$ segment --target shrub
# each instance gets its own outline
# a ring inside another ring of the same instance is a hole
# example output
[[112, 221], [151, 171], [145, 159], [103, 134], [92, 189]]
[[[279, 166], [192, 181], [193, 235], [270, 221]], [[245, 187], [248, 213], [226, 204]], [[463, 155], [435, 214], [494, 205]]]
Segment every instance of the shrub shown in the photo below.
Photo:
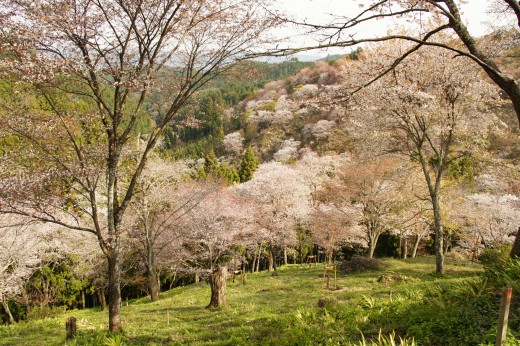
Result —
[[346, 273], [353, 273], [371, 271], [378, 271], [384, 269], [385, 267], [384, 263], [381, 260], [373, 258], [358, 256], [354, 256], [351, 260], [342, 262], [339, 269]]
[[63, 314], [66, 310], [66, 306], [45, 306], [41, 307], [36, 307], [30, 310], [27, 314], [27, 320], [31, 320], [44, 319], [44, 318], [57, 316]]
[[511, 244], [499, 244], [492, 248], [486, 248], [478, 258], [478, 259], [485, 267], [493, 266], [497, 263], [507, 261], [512, 248]]
[[337, 298], [333, 297], [323, 297], [318, 300], [317, 306], [320, 308], [332, 309], [336, 307], [338, 303], [338, 302]]
[[269, 102], [265, 103], [258, 107], [258, 110], [268, 111], [271, 112], [275, 112], [276, 106], [276, 102], [274, 101]]

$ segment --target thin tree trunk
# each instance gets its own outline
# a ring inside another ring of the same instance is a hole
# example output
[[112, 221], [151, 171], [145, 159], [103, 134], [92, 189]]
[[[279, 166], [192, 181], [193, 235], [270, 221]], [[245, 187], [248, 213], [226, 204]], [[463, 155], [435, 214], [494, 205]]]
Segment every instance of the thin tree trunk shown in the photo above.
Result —
[[274, 261], [273, 250], [270, 246], [268, 250], [269, 265], [268, 270], [269, 272], [274, 271]]
[[258, 250], [257, 263], [256, 267], [255, 272], [259, 272], [260, 270], [260, 263], [262, 255], [262, 249], [263, 243], [259, 246]]
[[416, 258], [417, 253], [419, 245], [421, 238], [421, 237], [418, 233], [416, 236], [416, 240], [415, 240], [413, 249], [411, 257], [414, 258]]
[[104, 287], [102, 287], [98, 289], [97, 288], [96, 292], [101, 309], [101, 311], [104, 311], [106, 308], [106, 303], [105, 292]]
[[108, 258], [108, 269], [109, 309], [109, 330], [112, 332], [118, 332], [122, 331], [121, 318], [121, 289], [120, 285], [121, 281], [121, 274], [119, 254], [116, 252], [112, 252]]
[[259, 247], [257, 261], [256, 265], [255, 272], [259, 272], [260, 268], [261, 254], [261, 247]]
[[253, 259], [252, 263], [251, 272], [253, 273], [255, 272], [257, 260], [259, 259], [259, 256], [256, 254], [259, 252], [255, 251], [254, 251], [253, 255]]
[[435, 246], [436, 262], [436, 273], [443, 273], [444, 256], [443, 249], [444, 248], [443, 243], [443, 229], [442, 225], [441, 216], [440, 203], [438, 194], [434, 194], [432, 197], [433, 208], [434, 218]]
[[379, 235], [370, 235], [369, 238], [369, 258], [373, 258]]
[[284, 265], [288, 265], [287, 249], [287, 247], [285, 244], [283, 249], [284, 261]]
[[81, 291], [81, 308], [84, 309], [86, 308], [85, 294], [85, 290], [83, 288]]
[[4, 309], [8, 316], [8, 320], [10, 324], [15, 324], [16, 322], [11, 312], [7, 302], [3, 299], [3, 295], [1, 298], [1, 303]]
[[174, 275], [170, 284], [169, 287], [170, 291], [172, 289], [176, 279], [177, 274], [177, 270], [176, 272], [175, 270]]
[[402, 239], [402, 259], [407, 259], [408, 255], [408, 238], [405, 236], [403, 236]]
[[209, 282], [211, 289], [211, 299], [209, 304], [207, 307], [219, 308], [226, 305], [226, 286], [227, 266], [220, 266], [209, 276]]
[[26, 292], [26, 288], [25, 285], [21, 291], [22, 299], [24, 305], [26, 309], [26, 314], [29, 314], [31, 310], [31, 307], [29, 299]]

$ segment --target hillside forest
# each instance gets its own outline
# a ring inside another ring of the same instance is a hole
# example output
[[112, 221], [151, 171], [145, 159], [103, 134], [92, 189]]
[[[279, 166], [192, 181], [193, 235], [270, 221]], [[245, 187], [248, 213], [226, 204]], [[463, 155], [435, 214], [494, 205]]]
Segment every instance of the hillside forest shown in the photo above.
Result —
[[[414, 261], [426, 258], [431, 274], [443, 279], [452, 260], [469, 265], [487, 280], [475, 299], [496, 300], [505, 284], [519, 288], [520, 258], [520, 92], [519, 85], [520, 23], [498, 28], [481, 37], [471, 37], [461, 23], [456, 1], [379, 1], [338, 27], [312, 26], [327, 38], [322, 45], [344, 47], [344, 54], [306, 63], [290, 55], [296, 50], [275, 48], [268, 29], [288, 22], [264, 1], [129, 1], [0, 0], [0, 317], [3, 324], [21, 325], [75, 309], [108, 309], [108, 331], [122, 332], [125, 321], [120, 317], [124, 300], [143, 298], [158, 303], [166, 291], [203, 282], [208, 284], [207, 308], [225, 311], [229, 305], [225, 287], [240, 273], [244, 286], [250, 277], [306, 266], [311, 263], [338, 269], [340, 277], [386, 258]], [[382, 39], [346, 39], [340, 32], [372, 18], [404, 15], [423, 31], [398, 27]], [[496, 12], [520, 18], [519, 4], [506, 0], [494, 2]], [[520, 321], [512, 316], [509, 338], [520, 336]], [[288, 56], [281, 62], [258, 60], [258, 56]], [[428, 13], [429, 23], [417, 21], [416, 13]], [[421, 344], [443, 344], [436, 339], [419, 338]], [[397, 336], [419, 335], [397, 327]], [[452, 344], [474, 344], [458, 338]], [[475, 333], [490, 333], [490, 325]], [[511, 308], [518, 313], [518, 297]], [[331, 344], [346, 342], [332, 337]]]

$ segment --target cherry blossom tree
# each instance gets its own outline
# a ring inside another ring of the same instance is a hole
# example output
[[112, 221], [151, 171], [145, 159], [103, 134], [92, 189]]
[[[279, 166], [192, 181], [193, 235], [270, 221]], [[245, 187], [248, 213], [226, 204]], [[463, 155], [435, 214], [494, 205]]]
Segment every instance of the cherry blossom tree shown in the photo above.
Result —
[[16, 222], [0, 226], [0, 301], [8, 317], [9, 323], [14, 323], [16, 322], [7, 304], [8, 300], [20, 294], [24, 287], [24, 284], [38, 267], [42, 259], [42, 256], [45, 249], [45, 243], [40, 234], [36, 234], [27, 230], [27, 221], [20, 218]]
[[[385, 150], [402, 152], [418, 164], [423, 173], [433, 211], [437, 261], [436, 270], [441, 273], [443, 269], [443, 238], [440, 196], [443, 177], [449, 165], [464, 155], [473, 152], [484, 144], [489, 131], [498, 120], [488, 107], [498, 98], [493, 86], [483, 79], [478, 68], [459, 57], [454, 59], [448, 51], [430, 48], [421, 50], [396, 67], [393, 74], [379, 79], [368, 88], [357, 94], [365, 104], [372, 103], [371, 115], [384, 130], [378, 134], [383, 140]], [[371, 74], [392, 59], [407, 47], [398, 48], [382, 45], [378, 55], [373, 55], [374, 59], [358, 65], [361, 69], [360, 74]], [[355, 68], [350, 68], [347, 73], [352, 79], [357, 77]]]
[[179, 262], [184, 254], [181, 250], [179, 235], [183, 217], [215, 189], [216, 185], [208, 181], [195, 182], [183, 181], [188, 179], [191, 170], [185, 162], [170, 163], [159, 159], [153, 159], [142, 175], [140, 181], [140, 190], [136, 197], [135, 203], [132, 207], [135, 223], [130, 235], [138, 246], [146, 272], [148, 291], [151, 301], [158, 301], [160, 286], [160, 269], [172, 267]]
[[355, 219], [354, 215], [350, 215], [347, 213], [340, 211], [334, 206], [330, 205], [321, 204], [315, 207], [309, 219], [309, 222], [315, 243], [325, 249], [328, 266], [332, 264], [334, 257], [334, 252], [344, 243], [348, 241], [353, 242], [357, 242], [360, 235], [351, 224]]
[[[178, 1], [164, 0], [128, 1], [88, 0], [82, 1], [48, 0], [36, 2], [21, 0], [2, 0], [2, 27], [0, 34], [2, 56], [1, 67], [3, 75], [32, 85], [31, 93], [38, 93], [44, 109], [26, 108], [23, 102], [4, 106], [17, 115], [2, 119], [3, 127], [23, 140], [27, 151], [25, 158], [42, 165], [21, 166], [9, 153], [1, 165], [0, 210], [62, 225], [69, 228], [95, 234], [108, 262], [109, 330], [121, 331], [121, 245], [125, 218], [148, 157], [160, 140], [167, 125], [181, 118], [183, 105], [200, 88], [231, 67], [232, 63], [263, 43], [266, 30], [276, 24], [269, 17], [261, 0], [247, 3], [233, 0], [203, 1]], [[154, 115], [157, 120], [147, 132], [143, 143], [136, 149], [131, 140], [137, 132], [137, 125], [147, 117], [145, 111]], [[69, 219], [63, 219], [61, 212], [69, 204]], [[106, 208], [106, 215], [100, 214], [100, 208]], [[152, 99], [150, 95], [164, 95]]]
[[[69, 255], [73, 255], [83, 258], [87, 264], [89, 258], [100, 254], [99, 248], [93, 248], [91, 235], [74, 235], [70, 233], [62, 233], [62, 228], [51, 223], [39, 223], [29, 218], [13, 215], [1, 215], [0, 220], [0, 302], [7, 314], [10, 324], [15, 322], [8, 305], [8, 300], [16, 300], [20, 297], [24, 298], [22, 303], [26, 305], [26, 309], [31, 308], [25, 291], [27, 283], [41, 267], [45, 263]], [[88, 265], [84, 265], [81, 269], [88, 272]], [[44, 293], [48, 302], [49, 289]]]
[[[366, 80], [359, 85], [358, 91], [389, 73], [415, 53], [426, 47], [438, 47], [452, 56], [462, 56], [468, 58], [464, 60], [479, 67], [510, 99], [520, 124], [520, 85], [514, 74], [506, 69], [501, 55], [519, 45], [518, 36], [514, 32], [520, 28], [520, 4], [513, 0], [499, 0], [491, 2], [490, 22], [501, 22], [504, 17], [509, 17], [505, 30], [514, 33], [492, 43], [483, 39], [478, 39], [468, 31], [467, 22], [461, 7], [464, 2], [453, 0], [422, 0], [416, 1], [398, 0], [383, 0], [365, 1], [357, 0], [360, 9], [357, 13], [347, 14], [333, 14], [327, 23], [319, 23], [290, 19], [283, 15], [279, 15], [285, 22], [302, 26], [308, 29], [307, 34], [316, 34], [318, 44], [305, 47], [274, 49], [268, 53], [284, 55], [306, 50], [334, 47], [350, 47], [369, 42], [390, 41], [392, 45], [401, 42], [409, 42], [408, 48], [400, 51], [396, 57], [388, 62], [378, 75]], [[401, 22], [411, 28], [408, 33], [399, 32], [378, 36], [360, 36], [359, 29], [371, 25], [377, 21], [383, 21], [392, 25]], [[442, 37], [447, 35], [453, 38], [447, 41]], [[496, 49], [498, 45], [506, 49]]]
[[372, 258], [380, 235], [391, 228], [391, 217], [396, 209], [400, 183], [395, 177], [400, 168], [397, 161], [388, 158], [368, 162], [346, 163], [339, 171], [336, 178], [325, 185], [319, 192], [319, 200], [335, 206], [337, 210], [345, 214], [358, 223], [363, 226], [365, 238], [368, 245], [368, 256]]
[[237, 193], [253, 199], [258, 206], [259, 212], [257, 221], [264, 232], [260, 233], [266, 236], [263, 240], [267, 246], [269, 258], [269, 271], [273, 270], [277, 247], [280, 246], [282, 250], [296, 241], [295, 227], [296, 221], [305, 217], [310, 212], [310, 196], [311, 190], [295, 168], [275, 162], [269, 162], [259, 166], [252, 180], [236, 186]]
[[186, 249], [187, 257], [183, 260], [188, 266], [205, 271], [211, 290], [211, 299], [208, 307], [217, 308], [226, 305], [226, 281], [228, 266], [232, 259], [233, 248], [246, 245], [253, 233], [255, 212], [252, 205], [247, 200], [236, 195], [232, 188], [221, 187], [214, 190], [189, 211], [180, 235], [182, 246]]

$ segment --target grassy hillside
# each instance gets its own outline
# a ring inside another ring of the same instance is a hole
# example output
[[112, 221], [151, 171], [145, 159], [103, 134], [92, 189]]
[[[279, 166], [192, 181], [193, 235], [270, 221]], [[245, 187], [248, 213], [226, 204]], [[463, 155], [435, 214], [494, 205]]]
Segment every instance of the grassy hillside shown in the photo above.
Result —
[[[116, 345], [118, 341], [128, 345], [178, 345], [182, 344], [205, 345], [287, 345], [344, 344], [361, 341], [361, 332], [368, 338], [376, 337], [380, 330], [385, 334], [395, 331], [398, 336], [414, 336], [418, 344], [475, 344], [494, 341], [493, 331], [500, 303], [493, 298], [489, 301], [479, 300], [479, 281], [477, 276], [483, 270], [476, 264], [448, 262], [445, 276], [433, 275], [433, 257], [401, 261], [388, 259], [383, 261], [385, 267], [380, 270], [348, 275], [338, 273], [338, 288], [335, 292], [321, 288], [322, 283], [323, 265], [308, 267], [293, 265], [279, 269], [277, 277], [268, 272], [248, 275], [247, 284], [228, 282], [228, 306], [221, 310], [205, 309], [211, 293], [206, 283], [178, 288], [163, 293], [159, 302], [149, 303], [147, 298], [123, 303], [122, 313], [124, 335], [107, 335], [107, 312], [91, 309], [70, 311], [52, 318], [0, 327], [0, 345], [65, 345], [65, 320], [69, 315], [78, 318], [78, 338], [66, 345]], [[398, 278], [398, 282], [380, 283], [377, 279], [383, 274], [390, 274]], [[322, 309], [318, 307], [318, 300], [325, 297], [331, 298]]]

